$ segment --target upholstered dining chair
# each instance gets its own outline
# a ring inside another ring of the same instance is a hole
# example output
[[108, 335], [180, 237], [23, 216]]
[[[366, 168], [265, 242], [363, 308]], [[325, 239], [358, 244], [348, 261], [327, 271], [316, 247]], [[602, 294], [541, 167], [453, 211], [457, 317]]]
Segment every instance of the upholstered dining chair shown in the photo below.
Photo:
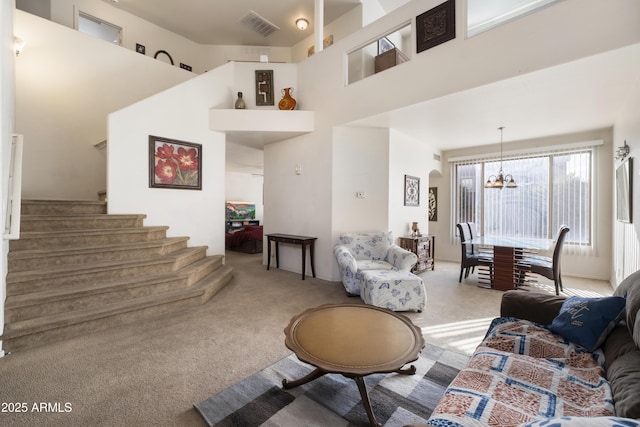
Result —
[[464, 276], [466, 279], [476, 266], [483, 265], [489, 266], [491, 269], [493, 264], [493, 260], [489, 255], [481, 254], [474, 252], [472, 247], [468, 242], [471, 238], [471, 229], [468, 223], [459, 223], [456, 225], [460, 237], [461, 245], [461, 266], [459, 279], [459, 283], [461, 282], [464, 272]]
[[536, 255], [531, 255], [523, 259], [518, 265], [520, 281], [521, 284], [526, 270], [540, 275], [554, 281], [556, 296], [563, 288], [561, 274], [561, 257], [563, 245], [566, 235], [571, 229], [563, 224], [559, 229], [555, 237], [552, 257]]

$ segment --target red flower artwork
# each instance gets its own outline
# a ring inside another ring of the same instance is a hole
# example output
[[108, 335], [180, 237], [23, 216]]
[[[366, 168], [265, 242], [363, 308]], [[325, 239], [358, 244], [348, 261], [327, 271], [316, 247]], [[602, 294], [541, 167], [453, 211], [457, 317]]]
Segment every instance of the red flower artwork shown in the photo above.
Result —
[[156, 158], [157, 157], [163, 159], [169, 159], [173, 157], [174, 157], [174, 146], [172, 145], [167, 144], [163, 144], [163, 146], [157, 148]]
[[178, 150], [178, 154], [174, 156], [178, 161], [180, 169], [185, 170], [198, 170], [198, 158], [196, 149], [192, 148], [188, 149], [189, 150], [179, 147]]
[[201, 145], [151, 136], [149, 137], [150, 149], [150, 187], [163, 187], [193, 189], [201, 190]]
[[159, 177], [161, 182], [165, 184], [169, 184], [173, 183], [176, 179], [177, 166], [175, 162], [171, 160], [159, 160], [155, 167], [155, 174]]

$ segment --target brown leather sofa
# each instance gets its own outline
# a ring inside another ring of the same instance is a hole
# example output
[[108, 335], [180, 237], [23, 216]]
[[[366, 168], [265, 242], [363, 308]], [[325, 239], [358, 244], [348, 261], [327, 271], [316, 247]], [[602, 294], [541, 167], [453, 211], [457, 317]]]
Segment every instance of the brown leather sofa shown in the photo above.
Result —
[[[625, 313], [621, 320], [609, 334], [602, 346], [605, 357], [605, 376], [611, 387], [615, 413], [615, 417], [620, 417], [640, 420], [640, 270], [627, 277], [614, 291], [614, 295], [626, 298]], [[501, 317], [512, 317], [531, 321], [544, 325], [549, 325], [558, 314], [566, 297], [540, 293], [517, 290], [503, 293], [500, 311]], [[416, 427], [429, 426], [428, 424], [412, 424], [405, 427]], [[585, 421], [578, 418], [577, 423], [568, 425], [580, 425]]]

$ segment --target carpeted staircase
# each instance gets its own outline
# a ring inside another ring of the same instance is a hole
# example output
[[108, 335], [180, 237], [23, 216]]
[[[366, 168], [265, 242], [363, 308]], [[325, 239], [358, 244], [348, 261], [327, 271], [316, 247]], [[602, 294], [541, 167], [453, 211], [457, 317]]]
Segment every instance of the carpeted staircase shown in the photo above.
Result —
[[231, 280], [233, 268], [223, 265], [224, 255], [206, 256], [206, 247], [187, 247], [188, 237], [166, 237], [167, 226], [143, 227], [144, 215], [106, 215], [106, 202], [22, 200], [21, 238], [11, 242], [8, 259], [7, 296], [5, 307], [5, 329], [2, 337], [4, 349], [10, 352], [37, 345], [56, 341], [186, 308], [206, 301]]

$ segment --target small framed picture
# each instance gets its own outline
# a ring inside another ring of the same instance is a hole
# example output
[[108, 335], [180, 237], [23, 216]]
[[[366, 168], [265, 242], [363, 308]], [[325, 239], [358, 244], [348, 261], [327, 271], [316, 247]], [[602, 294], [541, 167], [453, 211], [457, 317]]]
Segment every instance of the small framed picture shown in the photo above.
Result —
[[420, 200], [420, 181], [419, 177], [409, 176], [411, 175], [405, 175], [404, 192], [404, 206], [419, 206]]
[[437, 222], [437, 187], [429, 187], [428, 200], [428, 220], [432, 222]]
[[455, 0], [448, 0], [443, 3], [416, 17], [416, 31], [417, 53], [421, 52], [445, 42], [454, 39], [456, 35], [455, 26]]
[[273, 73], [273, 70], [255, 70], [256, 100], [256, 106], [273, 106], [274, 104]]
[[187, 189], [198, 190], [202, 190], [202, 145], [198, 144], [149, 135], [149, 188], [156, 188]]
[[146, 51], [146, 50], [145, 46], [140, 44], [136, 43], [136, 52], [144, 55]]
[[394, 48], [395, 48], [395, 45], [386, 37], [384, 37], [378, 40], [378, 55], [379, 55], [385, 52]]

